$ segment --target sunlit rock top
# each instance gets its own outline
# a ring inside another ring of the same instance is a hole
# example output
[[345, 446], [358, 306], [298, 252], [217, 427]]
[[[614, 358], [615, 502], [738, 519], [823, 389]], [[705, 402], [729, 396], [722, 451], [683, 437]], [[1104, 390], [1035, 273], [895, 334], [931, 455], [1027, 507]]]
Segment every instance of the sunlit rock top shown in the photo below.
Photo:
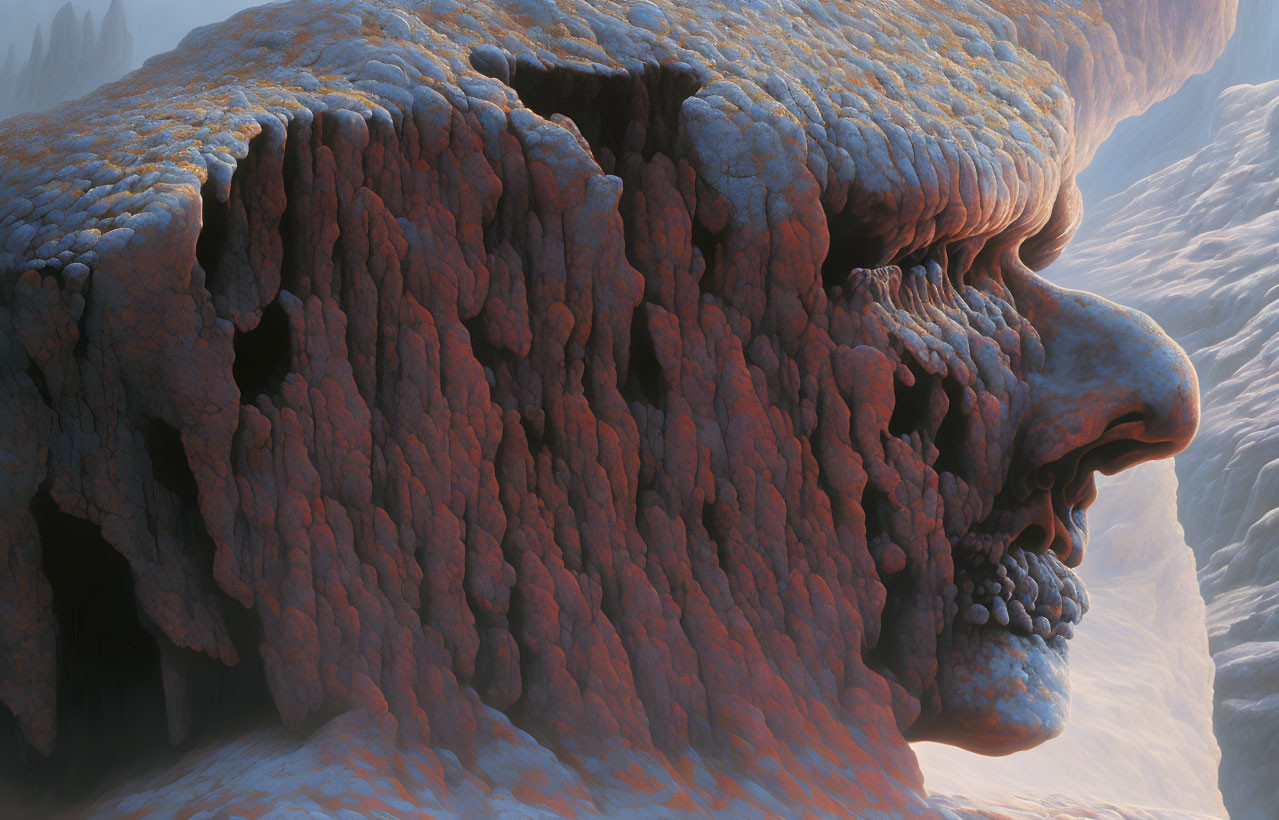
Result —
[[[858, 10], [855, 18], [838, 2], [691, 3], [537, 2], [480, 3], [320, 0], [244, 12], [225, 25], [198, 30], [175, 53], [157, 58], [127, 79], [48, 117], [24, 117], [0, 127], [2, 261], [7, 266], [57, 267], [121, 246], [142, 226], [189, 219], [199, 186], [208, 176], [224, 189], [250, 138], [302, 109], [345, 108], [398, 121], [437, 92], [504, 107], [519, 105], [511, 90], [473, 67], [501, 78], [527, 64], [588, 63], [605, 72], [675, 64], [705, 85], [703, 107], [714, 108], [720, 99], [771, 110], [774, 128], [760, 148], [779, 140], [800, 143], [834, 213], [851, 201], [850, 226], [873, 239], [881, 262], [956, 236], [1010, 234], [1017, 243], [1046, 227], [1060, 198], [1058, 216], [1039, 245], [1053, 254], [1076, 219], [1071, 178], [1078, 155], [1086, 156], [1117, 119], [1171, 91], [1184, 75], [1207, 66], [1233, 22], [1232, 2], [1099, 4], [1095, 2], [1034, 3], [902, 2]], [[1157, 18], [1163, 30], [1128, 23]]]

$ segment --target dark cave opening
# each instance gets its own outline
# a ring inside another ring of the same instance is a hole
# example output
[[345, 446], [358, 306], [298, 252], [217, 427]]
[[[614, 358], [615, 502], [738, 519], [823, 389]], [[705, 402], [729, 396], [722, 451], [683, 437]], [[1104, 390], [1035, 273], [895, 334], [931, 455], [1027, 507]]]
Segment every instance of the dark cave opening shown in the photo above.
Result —
[[109, 770], [138, 765], [153, 751], [167, 747], [168, 739], [159, 651], [155, 640], [142, 625], [135, 600], [133, 574], [126, 559], [107, 543], [96, 525], [61, 511], [45, 489], [35, 499], [31, 508], [42, 540], [44, 571], [52, 589], [52, 603], [57, 639], [57, 739], [54, 753], [46, 760], [30, 752], [17, 752], [17, 767], [9, 769], [34, 791], [58, 795], [60, 800], [73, 800], [89, 794]]
[[242, 404], [251, 404], [261, 395], [276, 395], [291, 367], [293, 349], [288, 317], [278, 297], [264, 309], [259, 325], [247, 332], [236, 331], [233, 344], [234, 349], [233, 376], [240, 389]]
[[616, 173], [618, 160], [626, 150], [628, 126], [632, 120], [632, 80], [630, 76], [601, 77], [568, 67], [558, 67], [542, 70], [521, 66], [512, 75], [509, 83], [526, 107], [548, 120], [557, 114], [572, 120], [605, 173]]
[[904, 552], [892, 543], [889, 523], [892, 513], [892, 502], [888, 495], [872, 482], [868, 482], [862, 491], [861, 506], [865, 515], [867, 546], [876, 565], [877, 577], [884, 587], [886, 594], [877, 629], [869, 630], [873, 642], [868, 646], [864, 659], [868, 667], [895, 680], [900, 679], [899, 671], [910, 664], [911, 642], [907, 634], [917, 624], [916, 615], [920, 604], [919, 595], [920, 583], [916, 575], [918, 568], [912, 569]]
[[912, 616], [918, 605], [918, 583], [910, 572], [898, 572], [881, 580], [886, 589], [886, 601], [881, 615], [878, 639], [864, 657], [867, 666], [876, 671], [898, 677], [896, 671], [910, 658], [903, 658], [902, 654], [909, 651], [909, 642], [901, 638], [899, 631], [912, 629], [916, 621]]
[[908, 633], [916, 627], [920, 601], [920, 582], [916, 575], [917, 569], [911, 569], [902, 551], [891, 543], [889, 521], [892, 513], [891, 500], [881, 489], [869, 481], [863, 491], [861, 505], [865, 515], [868, 547], [875, 562], [878, 578], [885, 588], [885, 601], [879, 617], [878, 629], [868, 629], [869, 644], [864, 655], [864, 661], [868, 667], [892, 680], [901, 680], [901, 670], [911, 665], [912, 642]]
[[865, 518], [865, 526], [866, 536], [868, 541], [887, 534], [887, 518], [888, 498], [872, 483], [868, 482], [863, 489], [861, 505]]
[[857, 231], [841, 226], [842, 218], [827, 213], [827, 226], [830, 237], [828, 251], [822, 265], [821, 274], [823, 285], [828, 292], [837, 287], [843, 287], [847, 282], [852, 271], [859, 269], [870, 269], [881, 265], [884, 251], [881, 243]]
[[[573, 66], [533, 67], [517, 60], [509, 79], [501, 75], [507, 66], [496, 64], [495, 55], [489, 54], [475, 62], [477, 70], [506, 82], [517, 94], [524, 105], [547, 120], [558, 114], [572, 120], [603, 172], [621, 177], [623, 184], [621, 210], [628, 256], [641, 272], [648, 272], [632, 255], [636, 233], [634, 196], [642, 187], [640, 177], [645, 169], [660, 153], [678, 167], [682, 151], [680, 143], [681, 115], [685, 101], [698, 92], [703, 83], [691, 69], [649, 65], [636, 72], [602, 77]], [[693, 225], [693, 248], [700, 251], [707, 267], [700, 280], [703, 294], [716, 288], [724, 235], [710, 233], [690, 214]]]
[[1018, 534], [1009, 547], [1019, 547], [1027, 552], [1038, 553], [1044, 552], [1049, 544], [1049, 535], [1043, 527], [1037, 524], [1030, 524]]
[[709, 537], [719, 568], [727, 575], [732, 575], [733, 569], [733, 561], [725, 545], [725, 531], [716, 504], [709, 502], [703, 503], [701, 519], [704, 527]]
[[647, 163], [659, 151], [674, 158], [682, 104], [702, 86], [693, 72], [655, 65], [646, 66], [641, 73], [600, 76], [573, 66], [532, 67], [518, 61], [508, 83], [514, 89], [524, 105], [547, 120], [558, 114], [572, 120], [605, 173], [622, 175], [622, 161], [629, 154], [638, 154]]
[[472, 350], [477, 360], [485, 370], [491, 387], [495, 383], [496, 376], [505, 366], [517, 357], [512, 351], [494, 344], [489, 338], [485, 325], [484, 315], [481, 313], [461, 322], [469, 334]]
[[[40, 814], [82, 800], [134, 775], [172, 761], [176, 752], [170, 735], [172, 715], [179, 717], [175, 740], [185, 739], [180, 748], [272, 721], [275, 709], [260, 656], [261, 627], [253, 613], [214, 591], [229, 634], [241, 657], [233, 668], [203, 654], [167, 644], [163, 651], [136, 600], [134, 575], [127, 559], [107, 542], [96, 524], [61, 511], [46, 487], [36, 496], [30, 508], [41, 539], [43, 570], [51, 588], [56, 640], [56, 737], [53, 751], [46, 759], [23, 739], [15, 717], [0, 706], [0, 803]], [[153, 422], [147, 434], [157, 480], [181, 498], [194, 497], [195, 489], [176, 431], [162, 422]], [[166, 702], [161, 651], [181, 681], [179, 703]], [[212, 561], [212, 543], [202, 526], [197, 526], [206, 541], [203, 560]]]
[[147, 435], [147, 449], [151, 460], [153, 475], [158, 482], [184, 502], [192, 503], [196, 501], [198, 492], [196, 480], [189, 466], [179, 431], [160, 419], [152, 419], [148, 426]]

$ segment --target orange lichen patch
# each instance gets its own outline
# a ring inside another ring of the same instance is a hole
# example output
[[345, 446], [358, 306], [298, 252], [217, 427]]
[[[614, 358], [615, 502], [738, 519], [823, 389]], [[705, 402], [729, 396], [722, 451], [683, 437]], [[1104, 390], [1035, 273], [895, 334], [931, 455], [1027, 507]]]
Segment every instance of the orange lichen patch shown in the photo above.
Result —
[[[757, 64], [785, 65], [797, 58], [808, 67], [823, 66], [837, 86], [841, 79], [893, 97], [910, 108], [912, 98], [952, 108], [961, 99], [965, 110], [997, 110], [1002, 106], [985, 92], [1002, 84], [1011, 84], [1039, 115], [1053, 116], [1053, 99], [1036, 92], [1056, 80], [1055, 72], [1041, 64], [1027, 73], [1021, 65], [965, 54], [955, 24], [977, 31], [987, 30], [987, 21], [970, 14], [958, 14], [946, 3], [930, 0], [918, 4], [913, 12], [880, 12], [869, 41], [857, 44], [857, 52], [890, 69], [903, 52], [933, 56], [910, 63], [915, 77], [905, 83], [884, 81], [888, 74], [849, 71], [856, 64], [837, 51], [850, 45], [846, 37], [829, 38], [801, 18], [777, 18], [765, 9], [695, 8], [662, 10], [674, 40], [686, 48], [709, 42], [717, 53], [725, 49], [734, 55], [732, 62], [711, 61], [716, 70], [732, 75]], [[273, 66], [291, 66], [335, 43], [336, 30], [316, 29], [297, 22], [293, 35], [279, 41], [266, 37], [267, 49], [252, 45], [264, 34], [258, 10], [238, 15], [227, 23], [217, 43], [205, 41], [203, 47], [225, 70], [223, 79], [267, 96], [284, 93], [275, 104], [296, 100], [299, 93], [342, 94], [372, 108], [381, 105], [376, 95], [357, 93], [347, 82], [309, 91], [287, 82], [280, 86], [268, 79]], [[492, 28], [474, 33], [486, 39], [521, 40], [525, 48], [536, 50], [563, 40], [598, 46], [599, 30], [548, 20], [536, 20], [499, 8], [476, 8], [466, 20], [492, 21]], [[1050, 17], [1039, 6], [1033, 10], [1041, 26], [1061, 22], [1063, 34], [1084, 43], [1105, 42], [1105, 37], [1089, 38], [1090, 29], [1104, 29], [1107, 23], [1097, 3], [1089, 3], [1086, 9], [1056, 8]], [[137, 89], [151, 85], [151, 77], [164, 77], [177, 88], [196, 88], [203, 78], [186, 78], [183, 64], [171, 57], [158, 59], [143, 76], [114, 85], [108, 93], [121, 100], [140, 99]], [[388, 18], [382, 6], [331, 2], [334, 11], [340, 10], [360, 20], [357, 35], [367, 42], [384, 30]], [[974, 86], [975, 93], [950, 86], [936, 61], [939, 49], [951, 54], [968, 76], [981, 76], [994, 85]], [[435, 17], [427, 8], [411, 9], [414, 18], [446, 37], [460, 35], [457, 12]], [[1025, 3], [998, 4], [1006, 14], [1028, 14]], [[414, 31], [395, 31], [401, 47], [413, 48]], [[43, 147], [34, 151], [17, 144], [9, 148], [34, 160], [42, 156]], [[1005, 121], [987, 116], [981, 126], [999, 131], [1008, 127]], [[195, 128], [189, 121], [184, 133], [173, 132], [171, 145], [189, 139]], [[40, 145], [57, 143], [56, 134], [48, 130], [38, 135]], [[928, 128], [930, 116], [909, 116], [912, 126]], [[945, 98], [917, 83], [923, 77], [930, 86], [947, 89]], [[780, 23], [785, 37], [759, 36]], [[697, 43], [678, 30], [682, 25], [699, 33]], [[1032, 135], [1037, 131], [1034, 118], [1022, 121]], [[191, 114], [201, 119], [209, 109], [198, 105]], [[1060, 150], [1040, 141], [1035, 151]], [[1032, 44], [1043, 51], [1042, 34], [1036, 34]], [[608, 4], [599, 11], [605, 15], [620, 13]], [[1004, 109], [1008, 121], [1020, 120], [1020, 115]], [[541, 32], [548, 42], [539, 44], [532, 32]], [[1198, 38], [1206, 50], [1212, 48], [1210, 38]], [[233, 106], [233, 99], [224, 96], [219, 102]], [[699, 37], [703, 30], [711, 35], [709, 40]], [[957, 120], [948, 127], [965, 127]]]

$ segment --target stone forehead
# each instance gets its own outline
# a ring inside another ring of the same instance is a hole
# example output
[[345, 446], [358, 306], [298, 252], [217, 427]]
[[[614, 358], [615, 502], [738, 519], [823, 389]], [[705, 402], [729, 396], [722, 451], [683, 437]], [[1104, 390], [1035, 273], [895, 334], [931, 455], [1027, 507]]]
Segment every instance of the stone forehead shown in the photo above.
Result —
[[910, 232], [897, 244], [925, 243], [936, 234], [995, 234], [1018, 219], [1042, 224], [1061, 183], [1063, 161], [1071, 151], [1072, 104], [1057, 72], [1016, 45], [1013, 22], [981, 2], [906, 2], [862, 4], [827, 2], [561, 2], [517, 0], [459, 3], [446, 0], [310, 0], [254, 9], [190, 35], [181, 47], [94, 96], [44, 115], [13, 119], [0, 127], [0, 227], [5, 267], [59, 267], [123, 245], [139, 227], [186, 218], [207, 178], [224, 190], [249, 141], [273, 121], [288, 122], [302, 110], [352, 109], [367, 118], [398, 120], [426, 98], [442, 93], [456, 108], [520, 106], [513, 91], [474, 72], [468, 59], [476, 47], [498, 49], [514, 63], [578, 66], [591, 74], [636, 71], [656, 64], [692, 74], [707, 87], [700, 94], [748, 121], [766, 123], [796, 150], [837, 209], [852, 195], [879, 204], [911, 224], [945, 214], [944, 224]]

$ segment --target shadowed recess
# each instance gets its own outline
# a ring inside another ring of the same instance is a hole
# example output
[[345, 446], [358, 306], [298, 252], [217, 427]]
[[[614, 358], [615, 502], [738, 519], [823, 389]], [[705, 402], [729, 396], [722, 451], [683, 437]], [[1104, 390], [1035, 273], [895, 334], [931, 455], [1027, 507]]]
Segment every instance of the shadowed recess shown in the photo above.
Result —
[[52, 589], [57, 638], [58, 744], [48, 760], [29, 760], [23, 779], [38, 787], [56, 788], [61, 798], [88, 795], [107, 771], [133, 766], [168, 746], [159, 653], [155, 640], [140, 622], [134, 594], [134, 578], [126, 560], [107, 543], [95, 525], [60, 511], [46, 490], [38, 495], [31, 509], [40, 531], [44, 570]]
[[272, 396], [278, 391], [289, 371], [292, 358], [292, 342], [287, 315], [277, 298], [264, 309], [259, 323], [254, 329], [247, 332], [236, 331], [234, 342], [235, 359], [233, 365], [234, 378], [240, 389], [242, 403], [251, 404], [261, 395]]

